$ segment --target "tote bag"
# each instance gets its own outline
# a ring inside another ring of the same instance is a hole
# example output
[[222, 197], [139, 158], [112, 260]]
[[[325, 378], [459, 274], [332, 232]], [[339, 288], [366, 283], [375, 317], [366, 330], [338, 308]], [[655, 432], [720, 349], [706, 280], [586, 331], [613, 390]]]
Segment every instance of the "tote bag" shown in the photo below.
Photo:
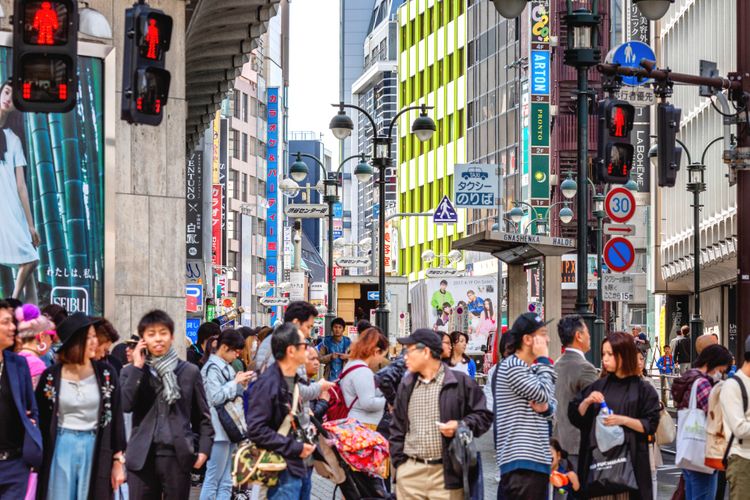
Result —
[[606, 452], [601, 452], [596, 446], [592, 451], [592, 457], [587, 479], [586, 493], [591, 497], [636, 491], [638, 487], [627, 443], [615, 447]]
[[697, 408], [697, 389], [698, 379], [692, 384], [688, 409], [678, 410], [678, 424], [675, 466], [680, 468], [703, 473], [711, 474], [714, 470], [704, 465], [706, 444], [706, 415], [702, 410]]

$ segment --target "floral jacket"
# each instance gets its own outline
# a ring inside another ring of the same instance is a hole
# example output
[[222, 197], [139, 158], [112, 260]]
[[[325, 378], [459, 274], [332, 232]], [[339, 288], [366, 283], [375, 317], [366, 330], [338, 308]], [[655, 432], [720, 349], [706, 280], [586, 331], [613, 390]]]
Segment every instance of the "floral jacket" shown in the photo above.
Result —
[[[97, 433], [88, 496], [90, 500], [112, 497], [111, 476], [113, 457], [116, 453], [125, 451], [126, 443], [124, 420], [121, 406], [119, 385], [116, 372], [108, 363], [101, 361], [93, 361], [93, 367], [100, 390], [100, 407], [98, 417]], [[37, 500], [45, 500], [50, 476], [50, 468], [55, 451], [58, 423], [58, 397], [60, 390], [62, 364], [58, 363], [43, 371], [36, 389], [36, 396], [44, 445], [43, 464], [38, 476]]]

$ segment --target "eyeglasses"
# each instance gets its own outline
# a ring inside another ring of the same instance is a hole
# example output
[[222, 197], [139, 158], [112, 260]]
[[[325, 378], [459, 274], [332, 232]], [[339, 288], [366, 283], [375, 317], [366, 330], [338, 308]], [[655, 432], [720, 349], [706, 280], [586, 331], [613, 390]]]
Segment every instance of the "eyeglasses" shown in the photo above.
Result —
[[409, 355], [412, 354], [417, 351], [424, 349], [423, 347], [414, 347], [412, 348], [407, 348], [405, 352], [405, 355]]

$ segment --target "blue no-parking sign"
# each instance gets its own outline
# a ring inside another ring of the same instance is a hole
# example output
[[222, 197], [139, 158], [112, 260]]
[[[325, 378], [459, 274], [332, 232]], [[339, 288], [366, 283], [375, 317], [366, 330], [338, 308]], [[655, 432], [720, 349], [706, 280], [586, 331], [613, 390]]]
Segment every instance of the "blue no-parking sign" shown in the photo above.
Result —
[[622, 272], [627, 271], [633, 265], [635, 258], [635, 251], [633, 246], [627, 239], [620, 237], [616, 237], [609, 240], [604, 247], [603, 254], [607, 267], [614, 272]]

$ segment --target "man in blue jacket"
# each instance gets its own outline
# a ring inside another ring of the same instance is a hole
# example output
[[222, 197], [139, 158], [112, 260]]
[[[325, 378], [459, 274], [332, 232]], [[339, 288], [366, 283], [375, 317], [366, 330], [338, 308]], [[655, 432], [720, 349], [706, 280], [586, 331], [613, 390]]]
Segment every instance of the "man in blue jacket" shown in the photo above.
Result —
[[275, 360], [259, 378], [253, 389], [248, 407], [254, 409], [246, 414], [249, 439], [261, 448], [278, 453], [286, 460], [287, 468], [281, 474], [277, 486], [269, 488], [267, 496], [269, 500], [291, 498], [305, 500], [310, 498], [312, 454], [315, 449], [314, 445], [299, 439], [297, 434], [289, 433], [290, 421], [294, 415], [298, 416], [300, 426], [305, 430], [309, 429], [309, 415], [302, 414], [298, 386], [301, 380], [296, 371], [306, 362], [308, 344], [293, 323], [284, 323], [276, 328], [272, 335], [271, 348]]
[[0, 498], [24, 498], [28, 482], [31, 467], [40, 468], [42, 460], [42, 439], [38, 424], [38, 413], [29, 370], [25, 359], [9, 350], [14, 344], [15, 325], [13, 321], [13, 309], [6, 301], [0, 301]]

